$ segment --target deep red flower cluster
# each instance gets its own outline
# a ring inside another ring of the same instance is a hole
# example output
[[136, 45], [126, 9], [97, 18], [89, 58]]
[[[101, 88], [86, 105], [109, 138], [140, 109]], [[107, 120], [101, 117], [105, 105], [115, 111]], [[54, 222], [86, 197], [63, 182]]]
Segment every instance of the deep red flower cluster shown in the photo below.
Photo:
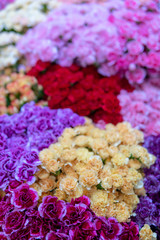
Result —
[[110, 77], [104, 77], [99, 74], [94, 66], [89, 66], [84, 68], [74, 65], [70, 67], [62, 67], [58, 65], [49, 63], [45, 63], [38, 61], [35, 67], [32, 68], [28, 73], [28, 75], [35, 76], [38, 80], [40, 84], [44, 87], [44, 91], [48, 98], [49, 107], [54, 108], [70, 108], [79, 115], [88, 116], [96, 122], [103, 119], [107, 123], [111, 123], [115, 124], [122, 121], [122, 117], [120, 113], [120, 108], [119, 101], [116, 96], [119, 94], [121, 89], [125, 89], [131, 92], [132, 88], [126, 80], [122, 79], [118, 76]]

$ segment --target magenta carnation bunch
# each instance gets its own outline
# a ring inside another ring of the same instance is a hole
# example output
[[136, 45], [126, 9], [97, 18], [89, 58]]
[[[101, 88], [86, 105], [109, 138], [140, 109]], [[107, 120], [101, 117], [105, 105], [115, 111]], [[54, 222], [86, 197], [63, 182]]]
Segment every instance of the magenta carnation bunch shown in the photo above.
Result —
[[38, 195], [35, 190], [31, 188], [26, 184], [22, 184], [17, 181], [12, 181], [6, 191], [6, 196], [0, 200], [0, 239], [20, 240], [25, 239], [36, 240], [34, 239], [43, 240], [75, 240], [79, 239], [88, 240], [139, 240], [139, 231], [138, 227], [134, 222], [126, 223], [120, 223], [114, 218], [105, 219], [104, 217], [97, 217], [90, 208], [90, 202], [89, 198], [84, 196], [73, 200], [69, 203], [59, 200], [55, 197], [49, 196], [44, 197], [42, 202], [38, 207]]
[[56, 141], [66, 127], [73, 127], [84, 124], [85, 121], [83, 117], [81, 117], [74, 113], [69, 109], [64, 109], [52, 110], [47, 107], [42, 108], [42, 107], [35, 106], [34, 102], [24, 105], [21, 109], [20, 113], [11, 116], [5, 115], [0, 116], [0, 183], [0, 188], [5, 189], [9, 183], [11, 181], [16, 179], [21, 182], [27, 182], [31, 185], [35, 180], [34, 174], [38, 170], [37, 166], [41, 164], [38, 155], [39, 151], [45, 148], [49, 147], [50, 144]]

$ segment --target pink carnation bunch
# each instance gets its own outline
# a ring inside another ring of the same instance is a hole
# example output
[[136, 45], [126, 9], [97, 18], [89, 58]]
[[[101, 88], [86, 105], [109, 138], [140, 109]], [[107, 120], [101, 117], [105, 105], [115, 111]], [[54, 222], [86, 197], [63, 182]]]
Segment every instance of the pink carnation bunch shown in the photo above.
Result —
[[27, 32], [27, 33], [19, 42], [17, 46], [20, 52], [25, 55], [30, 66], [35, 65], [38, 60], [55, 62], [63, 66], [71, 66], [74, 62], [84, 67], [93, 64], [97, 66], [98, 70], [102, 75], [109, 76], [117, 74], [119, 72], [127, 77], [130, 83], [142, 83], [147, 75], [153, 70], [160, 76], [160, 23], [160, 16], [157, 1], [149, 0], [145, 1], [133, 0], [116, 0], [112, 1], [110, 0], [103, 4], [89, 3], [91, 4], [69, 4], [61, 7], [51, 12], [46, 20]]
[[137, 128], [143, 131], [146, 136], [152, 135], [156, 135], [160, 134], [160, 89], [154, 86], [149, 83], [144, 83], [140, 88], [135, 90], [132, 92], [128, 92], [124, 90], [121, 90], [121, 92], [118, 98], [120, 102], [121, 108], [121, 113], [123, 117], [124, 121], [129, 121], [132, 125], [132, 126]]

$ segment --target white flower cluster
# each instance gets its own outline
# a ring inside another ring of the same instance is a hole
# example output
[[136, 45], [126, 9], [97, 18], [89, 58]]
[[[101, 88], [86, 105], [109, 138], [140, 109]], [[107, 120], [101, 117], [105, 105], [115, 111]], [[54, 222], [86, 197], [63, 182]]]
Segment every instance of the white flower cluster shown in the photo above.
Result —
[[35, 0], [37, 1], [29, 0], [17, 0], [13, 3], [8, 5], [4, 10], [0, 11], [0, 70], [11, 65], [15, 64], [20, 57], [20, 54], [15, 46], [17, 42], [20, 38], [28, 29], [33, 27], [39, 23], [45, 20], [46, 14], [61, 4], [58, 0]]
[[37, 1], [29, 0], [18, 0], [13, 3], [8, 5], [4, 10], [0, 12], [0, 31], [4, 28], [8, 30], [13, 29], [17, 31], [23, 31], [27, 26], [27, 28], [35, 26], [37, 24], [45, 19], [46, 13], [53, 9], [61, 4], [56, 0], [35, 0]]

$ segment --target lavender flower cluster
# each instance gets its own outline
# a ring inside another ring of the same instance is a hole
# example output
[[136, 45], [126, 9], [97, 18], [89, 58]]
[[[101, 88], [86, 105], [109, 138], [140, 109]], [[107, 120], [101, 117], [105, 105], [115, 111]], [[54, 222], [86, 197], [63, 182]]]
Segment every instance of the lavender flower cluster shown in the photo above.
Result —
[[18, 46], [19, 51], [27, 57], [29, 65], [34, 65], [39, 59], [43, 61], [55, 61], [62, 66], [70, 66], [74, 61], [83, 66], [94, 64], [98, 67], [98, 71], [103, 75], [109, 76], [114, 75], [118, 72], [124, 74], [131, 83], [142, 83], [151, 69], [155, 71], [160, 75], [159, 69], [160, 47], [159, 40], [160, 24], [159, 26], [160, 17], [157, 0], [140, 1], [138, 0], [109, 0], [103, 4], [94, 4], [70, 5], [58, 8], [50, 14], [46, 20], [38, 25], [33, 29], [28, 31], [26, 35], [19, 41]]
[[126, 223], [120, 223], [114, 218], [105, 219], [104, 217], [97, 217], [90, 208], [90, 201], [88, 197], [84, 196], [73, 200], [69, 203], [59, 200], [55, 197], [49, 196], [44, 197], [42, 202], [39, 206], [37, 205], [38, 195], [35, 190], [31, 188], [26, 184], [22, 184], [16, 181], [10, 182], [10, 184], [5, 197], [0, 200], [0, 239], [7, 240], [7, 239], [14, 240], [37, 240], [83, 240], [139, 240], [139, 231], [138, 227], [134, 222]]
[[147, 148], [150, 153], [154, 154], [157, 158], [157, 159], [154, 165], [152, 165], [149, 169], [145, 169], [144, 187], [145, 187], [147, 195], [146, 197], [142, 197], [140, 198], [140, 202], [136, 210], [136, 217], [132, 219], [134, 219], [141, 227], [144, 223], [151, 225], [152, 225], [153, 231], [154, 229], [157, 233], [158, 239], [160, 239], [160, 188], [160, 135], [156, 136], [148, 136], [145, 140], [144, 147]]
[[73, 113], [71, 109], [64, 109], [52, 110], [47, 107], [42, 108], [42, 107], [35, 106], [34, 102], [30, 102], [32, 103], [25, 104], [21, 109], [20, 113], [11, 116], [5, 115], [0, 116], [0, 188], [5, 189], [9, 182], [10, 181], [16, 179], [19, 181], [25, 181], [31, 184], [35, 181], [35, 177], [33, 176], [37, 170], [37, 166], [41, 164], [38, 157], [38, 153], [43, 149], [49, 147], [50, 144], [56, 142], [57, 138], [62, 134], [63, 130], [67, 127], [73, 127], [84, 124], [85, 121], [83, 117], [79, 117], [77, 114]]

